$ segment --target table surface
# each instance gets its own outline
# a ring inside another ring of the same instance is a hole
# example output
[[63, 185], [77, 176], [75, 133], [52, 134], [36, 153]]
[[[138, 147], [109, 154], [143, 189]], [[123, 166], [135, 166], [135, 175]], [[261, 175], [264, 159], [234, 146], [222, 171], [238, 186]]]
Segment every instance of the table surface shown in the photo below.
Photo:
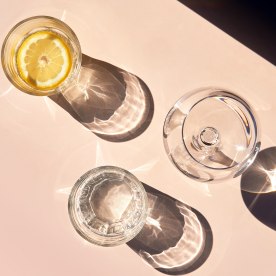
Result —
[[239, 177], [219, 184], [202, 184], [189, 179], [180, 173], [170, 162], [163, 147], [162, 134], [163, 123], [167, 113], [177, 99], [187, 92], [199, 87], [213, 85], [225, 87], [237, 92], [251, 103], [258, 115], [262, 130], [262, 149], [275, 145], [276, 82], [274, 66], [175, 0], [110, 1], [32, 0], [1, 0], [0, 45], [11, 27], [20, 20], [35, 15], [48, 15], [60, 18], [70, 25], [79, 38], [83, 53], [117, 66], [137, 75], [147, 84], [153, 96], [155, 108], [153, 120], [147, 130], [136, 138], [127, 142], [113, 143], [99, 138], [75, 120], [63, 109], [48, 98], [32, 96], [20, 92], [11, 85], [0, 68], [0, 146], [1, 186], [0, 215], [2, 219], [0, 231], [0, 274], [5, 276], [106, 275], [160, 275], [158, 271], [148, 265], [126, 245], [112, 248], [104, 248], [92, 245], [85, 241], [75, 232], [68, 218], [67, 203], [71, 187], [82, 174], [92, 168], [106, 164], [115, 165], [131, 171], [143, 182], [191, 206], [203, 214], [211, 226], [214, 238], [212, 251], [207, 261], [190, 275], [230, 276], [235, 275], [275, 275], [276, 240], [275, 231], [263, 224], [252, 215], [242, 200]]

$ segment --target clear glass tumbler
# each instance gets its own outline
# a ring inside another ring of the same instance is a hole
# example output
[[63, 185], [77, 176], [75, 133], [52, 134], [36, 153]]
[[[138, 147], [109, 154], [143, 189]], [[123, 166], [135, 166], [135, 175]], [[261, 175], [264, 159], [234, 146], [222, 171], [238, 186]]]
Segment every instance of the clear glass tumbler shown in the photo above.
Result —
[[[82, 58], [80, 44], [75, 34], [69, 26], [62, 21], [52, 17], [46, 16], [35, 16], [24, 20], [15, 25], [10, 31], [6, 37], [2, 46], [1, 57], [2, 66], [7, 77], [15, 87], [24, 92], [29, 94], [42, 96], [51, 95], [59, 92], [63, 92], [76, 78], [80, 70]], [[45, 66], [50, 66], [51, 74], [57, 77], [53, 79], [46, 79], [50, 77], [45, 72]], [[34, 80], [34, 76], [42, 80], [45, 85], [37, 85]], [[37, 63], [37, 67], [30, 66], [30, 62], [34, 62], [34, 59]], [[52, 80], [53, 86], [49, 85]], [[43, 54], [44, 49], [47, 54]], [[40, 68], [38, 73], [38, 66]], [[48, 53], [45, 49], [49, 50]]]
[[70, 195], [68, 204], [69, 214], [72, 223], [77, 232], [84, 238], [91, 243], [103, 246], [116, 246], [125, 243], [133, 238], [140, 232], [146, 221], [148, 208], [147, 194], [143, 186], [137, 178], [129, 172], [120, 168], [112, 166], [102, 166], [91, 170], [86, 173], [77, 181], [72, 190]]

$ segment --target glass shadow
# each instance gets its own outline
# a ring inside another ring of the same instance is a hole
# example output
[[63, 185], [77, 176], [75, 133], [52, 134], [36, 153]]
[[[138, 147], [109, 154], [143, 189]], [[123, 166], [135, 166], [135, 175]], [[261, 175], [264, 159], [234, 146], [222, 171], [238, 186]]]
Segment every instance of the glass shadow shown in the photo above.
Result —
[[267, 226], [276, 231], [276, 147], [270, 147], [259, 152], [255, 160], [251, 166], [243, 174], [241, 180], [241, 193], [245, 204], [251, 213], [260, 221]]
[[185, 204], [143, 183], [148, 196], [149, 206], [149, 214], [145, 225], [137, 236], [126, 244], [150, 265], [157, 270], [163, 273], [171, 275], [179, 275], [188, 273], [194, 271], [206, 261], [212, 249], [213, 237], [210, 225], [201, 213]]
[[91, 131], [101, 138], [113, 142], [121, 142], [133, 139], [143, 133], [149, 125], [153, 117], [154, 109], [154, 105], [153, 98], [149, 89], [145, 83], [135, 75], [106, 62], [98, 60], [82, 54], [82, 67], [76, 82], [69, 88], [64, 93], [51, 96], [49, 97], [70, 114], [74, 118]]

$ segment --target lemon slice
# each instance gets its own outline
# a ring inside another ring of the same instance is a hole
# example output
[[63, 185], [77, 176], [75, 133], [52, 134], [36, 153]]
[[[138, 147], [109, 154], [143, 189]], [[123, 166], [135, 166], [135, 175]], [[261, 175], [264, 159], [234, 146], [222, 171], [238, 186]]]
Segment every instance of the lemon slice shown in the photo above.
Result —
[[38, 31], [28, 36], [18, 48], [16, 60], [19, 74], [24, 81], [36, 89], [45, 90], [50, 90], [55, 88], [61, 84], [67, 77], [71, 69], [72, 61], [71, 52], [63, 39], [52, 31]]

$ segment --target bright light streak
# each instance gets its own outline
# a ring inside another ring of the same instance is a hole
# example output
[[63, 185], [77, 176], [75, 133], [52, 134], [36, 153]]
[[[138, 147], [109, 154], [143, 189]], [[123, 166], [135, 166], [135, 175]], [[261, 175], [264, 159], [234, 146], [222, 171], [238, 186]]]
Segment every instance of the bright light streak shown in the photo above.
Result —
[[276, 191], [276, 168], [272, 170], [269, 170], [265, 171], [270, 181], [272, 187], [272, 191]]
[[103, 153], [99, 142], [97, 140], [96, 145], [96, 164], [97, 168], [99, 166], [101, 166], [105, 164], [104, 159]]
[[56, 118], [56, 114], [55, 109], [53, 105], [53, 102], [47, 97], [43, 97], [43, 99], [50, 114], [50, 115], [54, 121]]
[[64, 187], [66, 188], [61, 188], [56, 191], [57, 193], [66, 195], [70, 195], [71, 191], [71, 188], [73, 187]]
[[4, 97], [5, 96], [9, 93], [11, 92], [14, 87], [12, 84], [8, 89], [1, 94], [0, 97]]
[[157, 220], [159, 219], [154, 219], [150, 217], [147, 217], [146, 222], [147, 224], [155, 227], [159, 230], [162, 231], [162, 229], [159, 221]]
[[66, 10], [63, 10], [62, 16], [61, 17], [61, 21], [65, 21], [66, 17], [66, 12], [67, 14]]
[[151, 160], [145, 164], [142, 165], [137, 167], [130, 170], [130, 172], [134, 173], [141, 172], [147, 172], [151, 170], [156, 164], [158, 161], [158, 159], [153, 159], [155, 160]]

